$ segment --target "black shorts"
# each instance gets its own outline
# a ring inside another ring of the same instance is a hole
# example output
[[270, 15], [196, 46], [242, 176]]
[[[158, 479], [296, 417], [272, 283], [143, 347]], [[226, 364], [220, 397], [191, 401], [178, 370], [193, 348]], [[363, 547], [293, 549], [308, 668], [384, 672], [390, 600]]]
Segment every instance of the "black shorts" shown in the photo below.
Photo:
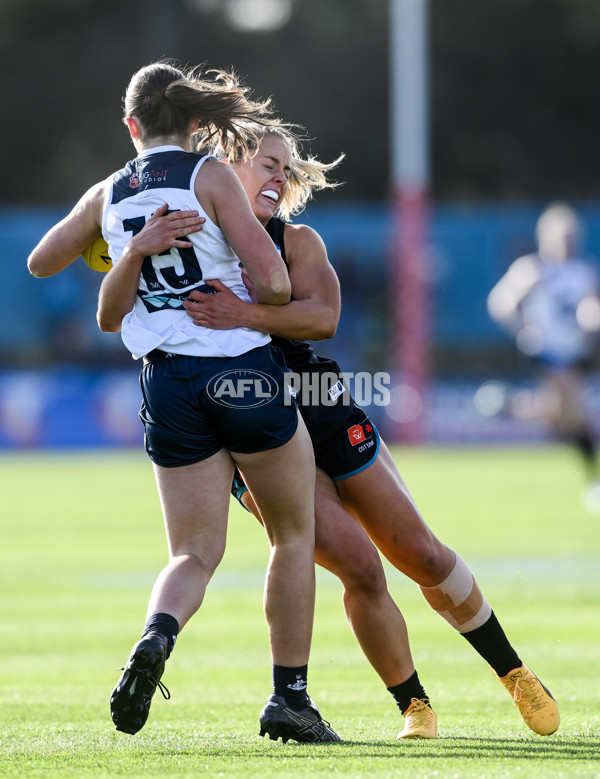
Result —
[[354, 475], [365, 469], [375, 461], [379, 450], [380, 438], [377, 429], [361, 408], [355, 405], [344, 425], [336, 432], [328, 436], [326, 440], [315, 447], [315, 457], [316, 465], [329, 475], [333, 481], [338, 481]]
[[297, 407], [284, 385], [284, 376], [287, 370], [281, 350], [267, 344], [237, 357], [226, 358], [171, 355], [155, 351], [145, 358], [140, 380], [143, 399], [140, 410], [140, 418], [144, 425], [146, 450], [153, 462], [164, 467], [174, 467], [192, 464], [208, 458], [223, 448], [239, 453], [254, 453], [279, 447], [289, 441], [297, 430]]

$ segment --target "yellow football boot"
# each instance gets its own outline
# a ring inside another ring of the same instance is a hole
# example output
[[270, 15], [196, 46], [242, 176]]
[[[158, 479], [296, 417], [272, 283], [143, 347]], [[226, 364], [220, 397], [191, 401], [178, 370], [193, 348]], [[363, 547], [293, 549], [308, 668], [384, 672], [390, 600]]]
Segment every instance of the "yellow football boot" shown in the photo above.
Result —
[[523, 719], [530, 729], [540, 735], [550, 735], [558, 729], [560, 722], [560, 717], [558, 705], [548, 690], [528, 667], [524, 665], [513, 670], [504, 677], [497, 677], [508, 691], [519, 710]]
[[437, 738], [437, 716], [426, 699], [422, 700], [413, 697], [410, 705], [403, 715], [405, 719], [405, 724], [403, 729], [397, 736], [398, 739], [409, 738], [413, 739], [426, 738]]

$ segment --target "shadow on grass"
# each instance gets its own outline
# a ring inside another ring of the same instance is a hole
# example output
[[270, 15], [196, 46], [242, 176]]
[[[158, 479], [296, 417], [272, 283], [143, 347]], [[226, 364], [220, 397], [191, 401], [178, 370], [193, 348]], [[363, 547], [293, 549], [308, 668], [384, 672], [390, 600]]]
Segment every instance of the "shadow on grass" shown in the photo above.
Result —
[[546, 763], [566, 761], [574, 764], [595, 761], [600, 757], [600, 737], [595, 730], [584, 729], [575, 734], [541, 737], [525, 732], [521, 735], [493, 736], [446, 735], [433, 740], [398, 740], [392, 737], [345, 739], [342, 743], [326, 744], [300, 744], [291, 740], [286, 744], [266, 738], [253, 737], [246, 731], [235, 736], [236, 722], [225, 720], [217, 731], [212, 728], [201, 730], [182, 722], [174, 728], [161, 728], [151, 725], [135, 737], [119, 733], [108, 726], [99, 730], [95, 724], [54, 724], [34, 722], [20, 719], [0, 729], [0, 764], [3, 757], [16, 761], [25, 757], [42, 765], [58, 756], [67, 758], [67, 764], [85, 764], [91, 755], [96, 760], [130, 760], [168, 757], [222, 759], [267, 760], [291, 760], [293, 764], [311, 757], [316, 760], [330, 759], [342, 767], [351, 761], [364, 759], [441, 760], [512, 760], [527, 766], [539, 761]]
[[371, 741], [345, 740], [338, 744], [300, 744], [290, 740], [285, 746], [280, 742], [258, 739], [252, 743], [234, 744], [225, 739], [209, 743], [203, 738], [186, 743], [164, 743], [160, 745], [149, 740], [144, 747], [157, 753], [185, 755], [202, 753], [206, 757], [236, 757], [287, 760], [306, 759], [309, 754], [320, 760], [328, 755], [334, 760], [391, 758], [414, 759], [450, 759], [483, 760], [511, 759], [521, 761], [558, 761], [571, 760], [580, 762], [598, 760], [600, 753], [600, 738], [582, 735], [565, 738], [555, 737], [551, 738], [529, 737], [518, 738], [460, 737], [439, 737], [434, 740], [411, 740]]
[[597, 760], [600, 755], [600, 739], [584, 736], [577, 736], [566, 738], [506, 738], [472, 737], [439, 737], [434, 740], [397, 741], [380, 743], [351, 741], [345, 741], [345, 745], [368, 747], [369, 756], [389, 756], [392, 752], [403, 757], [423, 758], [450, 757], [465, 759], [506, 758], [537, 761], [541, 759], [548, 760]]

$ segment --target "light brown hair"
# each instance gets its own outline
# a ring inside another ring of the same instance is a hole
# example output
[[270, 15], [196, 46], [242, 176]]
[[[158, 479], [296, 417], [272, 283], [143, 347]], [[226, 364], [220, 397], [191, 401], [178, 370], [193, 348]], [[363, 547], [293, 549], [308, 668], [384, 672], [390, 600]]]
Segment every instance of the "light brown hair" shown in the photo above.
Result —
[[[235, 74], [219, 70], [210, 70], [203, 74], [202, 66], [185, 71], [166, 61], [159, 61], [143, 67], [132, 76], [124, 100], [124, 117], [134, 117], [140, 123], [143, 140], [159, 137], [171, 137], [188, 134], [191, 121], [198, 118], [200, 125], [195, 139], [198, 145], [210, 144], [216, 139], [232, 137], [243, 155], [247, 154], [249, 140], [253, 139], [252, 127], [261, 127], [277, 123], [271, 116], [270, 100], [256, 102], [248, 98], [249, 89], [241, 84]], [[206, 78], [208, 74], [214, 75], [213, 81]]]

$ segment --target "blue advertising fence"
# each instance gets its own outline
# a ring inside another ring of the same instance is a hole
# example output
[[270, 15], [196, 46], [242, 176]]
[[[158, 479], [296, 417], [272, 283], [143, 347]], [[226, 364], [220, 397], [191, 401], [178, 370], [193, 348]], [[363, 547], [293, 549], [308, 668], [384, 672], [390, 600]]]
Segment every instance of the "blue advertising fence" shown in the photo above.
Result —
[[[101, 277], [79, 260], [58, 276], [35, 280], [26, 269], [26, 257], [43, 234], [67, 212], [67, 208], [0, 209], [0, 256], [5, 284], [0, 316], [0, 448], [29, 447], [132, 446], [142, 442], [142, 428], [137, 416], [140, 397], [138, 379], [139, 367], [126, 352], [118, 335], [99, 332], [95, 319], [97, 293]], [[533, 249], [535, 223], [545, 203], [528, 203], [523, 205], [462, 207], [439, 206], [432, 209], [430, 234], [431, 306], [431, 343], [439, 359], [427, 404], [426, 436], [431, 441], [536, 440], [545, 434], [534, 425], [517, 425], [506, 418], [483, 418], [472, 401], [481, 383], [497, 378], [493, 364], [478, 369], [479, 355], [512, 350], [512, 345], [488, 316], [485, 302], [489, 290], [516, 257]], [[374, 204], [346, 203], [337, 208], [312, 208], [301, 218], [321, 233], [342, 284], [342, 314], [336, 338], [317, 347], [321, 353], [334, 356], [345, 371], [389, 371], [387, 343], [390, 307], [395, 304], [387, 281], [391, 227], [388, 209]], [[594, 203], [575, 204], [587, 228], [586, 251], [600, 264], [600, 213]], [[384, 433], [390, 419], [383, 408], [369, 408]], [[590, 401], [593, 408], [597, 394], [593, 380], [590, 384]], [[460, 369], [453, 369], [453, 357], [461, 354]], [[508, 381], [524, 381], [524, 376], [508, 376]]]

